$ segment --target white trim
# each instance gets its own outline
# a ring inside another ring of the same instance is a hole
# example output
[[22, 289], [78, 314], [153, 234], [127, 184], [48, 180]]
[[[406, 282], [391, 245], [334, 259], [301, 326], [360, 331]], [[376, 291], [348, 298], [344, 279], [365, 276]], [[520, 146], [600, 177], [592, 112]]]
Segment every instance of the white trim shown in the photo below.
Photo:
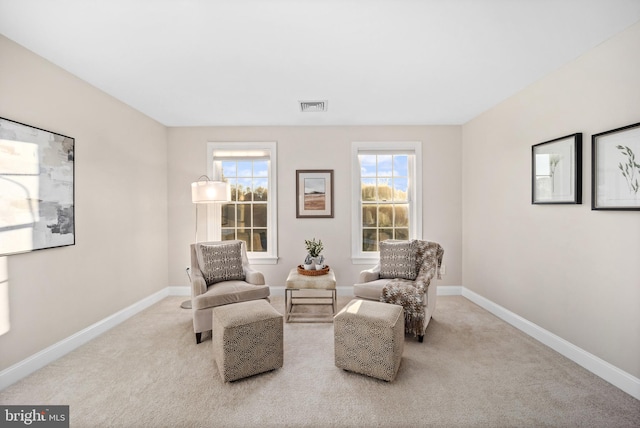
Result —
[[352, 256], [351, 261], [353, 265], [369, 265], [373, 266], [377, 264], [379, 260], [379, 255], [380, 254], [376, 253], [370, 257], [353, 257]]
[[210, 224], [218, 225], [221, 223], [222, 213], [222, 203], [207, 203], [206, 206], [206, 216], [207, 220], [206, 223], [207, 241], [221, 241], [221, 227], [209, 227]]
[[418, 141], [386, 141], [382, 142], [351, 142], [351, 184], [352, 216], [351, 237], [352, 245], [351, 254], [352, 264], [370, 264], [369, 259], [376, 261], [379, 257], [379, 253], [368, 254], [361, 251], [362, 212], [360, 204], [361, 197], [360, 192], [361, 185], [359, 167], [358, 154], [362, 152], [371, 153], [378, 152], [393, 153], [402, 152], [413, 153], [414, 158], [409, 167], [410, 178], [415, 177], [415, 183], [410, 183], [410, 208], [411, 212], [410, 225], [410, 237], [414, 239], [422, 239], [422, 212], [423, 208], [422, 197], [422, 143]]
[[486, 310], [569, 359], [635, 398], [640, 400], [640, 380], [628, 373], [576, 346], [499, 305], [468, 289], [463, 287], [462, 296], [475, 303]]
[[248, 257], [251, 265], [276, 265], [278, 262], [278, 257], [264, 257], [252, 256], [248, 253]]
[[3, 390], [9, 386], [81, 346], [136, 314], [149, 307], [170, 295], [170, 287], [167, 287], [141, 300], [66, 338], [7, 368], [0, 372], [0, 390]]

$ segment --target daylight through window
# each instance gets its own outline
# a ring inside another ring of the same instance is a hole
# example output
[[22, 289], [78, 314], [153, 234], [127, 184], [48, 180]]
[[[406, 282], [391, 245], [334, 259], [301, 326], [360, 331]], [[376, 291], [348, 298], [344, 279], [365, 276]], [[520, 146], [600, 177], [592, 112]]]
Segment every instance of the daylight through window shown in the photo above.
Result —
[[246, 244], [247, 251], [252, 260], [258, 259], [277, 258], [275, 251], [276, 241], [275, 187], [272, 183], [272, 173], [275, 161], [275, 143], [265, 143], [266, 147], [258, 146], [259, 143], [210, 143], [214, 145], [212, 150], [213, 166], [213, 176], [230, 184], [231, 192], [231, 201], [222, 205], [219, 217], [212, 220], [219, 223], [221, 240], [243, 240]]
[[419, 181], [416, 166], [420, 151], [419, 143], [353, 143], [354, 169], [354, 199], [357, 203], [353, 237], [354, 245], [352, 253], [354, 258], [369, 258], [377, 254], [380, 242], [389, 239], [405, 240], [420, 237], [420, 219], [418, 195], [416, 185]]

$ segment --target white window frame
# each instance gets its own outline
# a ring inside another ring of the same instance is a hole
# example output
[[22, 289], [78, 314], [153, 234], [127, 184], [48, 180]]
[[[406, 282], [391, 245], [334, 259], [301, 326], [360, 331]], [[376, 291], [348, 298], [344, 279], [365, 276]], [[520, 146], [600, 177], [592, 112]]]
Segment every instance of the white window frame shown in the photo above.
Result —
[[[242, 157], [243, 152], [247, 152], [247, 157], [251, 157], [251, 152], [263, 152], [268, 153], [269, 163], [268, 192], [267, 209], [268, 213], [267, 228], [269, 232], [267, 236], [267, 252], [247, 252], [248, 258], [252, 264], [263, 265], [274, 265], [278, 263], [277, 224], [277, 188], [276, 184], [277, 170], [277, 142], [207, 142], [207, 167], [208, 175], [214, 180], [220, 180], [221, 172], [214, 169], [214, 152], [227, 151], [238, 157]], [[208, 222], [220, 225], [221, 221], [221, 210], [218, 205], [217, 209], [208, 208]], [[215, 240], [220, 240], [220, 226], [216, 227], [207, 227], [208, 239]]]
[[409, 227], [410, 239], [422, 239], [422, 142], [352, 142], [351, 151], [352, 166], [351, 171], [352, 187], [352, 248], [351, 255], [353, 264], [373, 264], [379, 259], [379, 252], [362, 252], [362, 216], [360, 167], [358, 155], [362, 153], [372, 154], [410, 154], [414, 156], [414, 162], [410, 162], [409, 169], [409, 206], [410, 218]]

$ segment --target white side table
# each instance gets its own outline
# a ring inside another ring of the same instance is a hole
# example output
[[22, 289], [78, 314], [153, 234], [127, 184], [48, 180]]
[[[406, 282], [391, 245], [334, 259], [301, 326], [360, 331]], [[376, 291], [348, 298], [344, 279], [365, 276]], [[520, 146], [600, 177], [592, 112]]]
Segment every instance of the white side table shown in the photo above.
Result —
[[[325, 275], [303, 275], [298, 272], [297, 268], [293, 268], [289, 273], [286, 281], [285, 298], [285, 322], [333, 322], [333, 316], [335, 315], [337, 302], [336, 281], [334, 271], [330, 269]], [[330, 314], [296, 313], [292, 311], [293, 307], [299, 305], [330, 305], [332, 310]], [[313, 292], [292, 294], [294, 291], [298, 292], [303, 290], [317, 290]], [[318, 295], [317, 291], [329, 291], [330, 295], [326, 293]], [[294, 321], [296, 317], [306, 319], [299, 321]]]

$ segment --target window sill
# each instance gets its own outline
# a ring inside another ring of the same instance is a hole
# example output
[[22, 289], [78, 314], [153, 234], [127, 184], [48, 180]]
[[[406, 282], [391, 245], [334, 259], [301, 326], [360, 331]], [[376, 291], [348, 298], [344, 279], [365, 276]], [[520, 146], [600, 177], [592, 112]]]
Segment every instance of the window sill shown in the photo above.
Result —
[[379, 256], [376, 254], [375, 256], [369, 257], [352, 257], [351, 261], [353, 265], [375, 265], [379, 260]]
[[248, 257], [249, 261], [251, 265], [276, 265], [278, 261], [278, 257], [277, 256], [269, 257], [264, 257], [266, 256], [259, 257], [253, 256], [249, 254]]

